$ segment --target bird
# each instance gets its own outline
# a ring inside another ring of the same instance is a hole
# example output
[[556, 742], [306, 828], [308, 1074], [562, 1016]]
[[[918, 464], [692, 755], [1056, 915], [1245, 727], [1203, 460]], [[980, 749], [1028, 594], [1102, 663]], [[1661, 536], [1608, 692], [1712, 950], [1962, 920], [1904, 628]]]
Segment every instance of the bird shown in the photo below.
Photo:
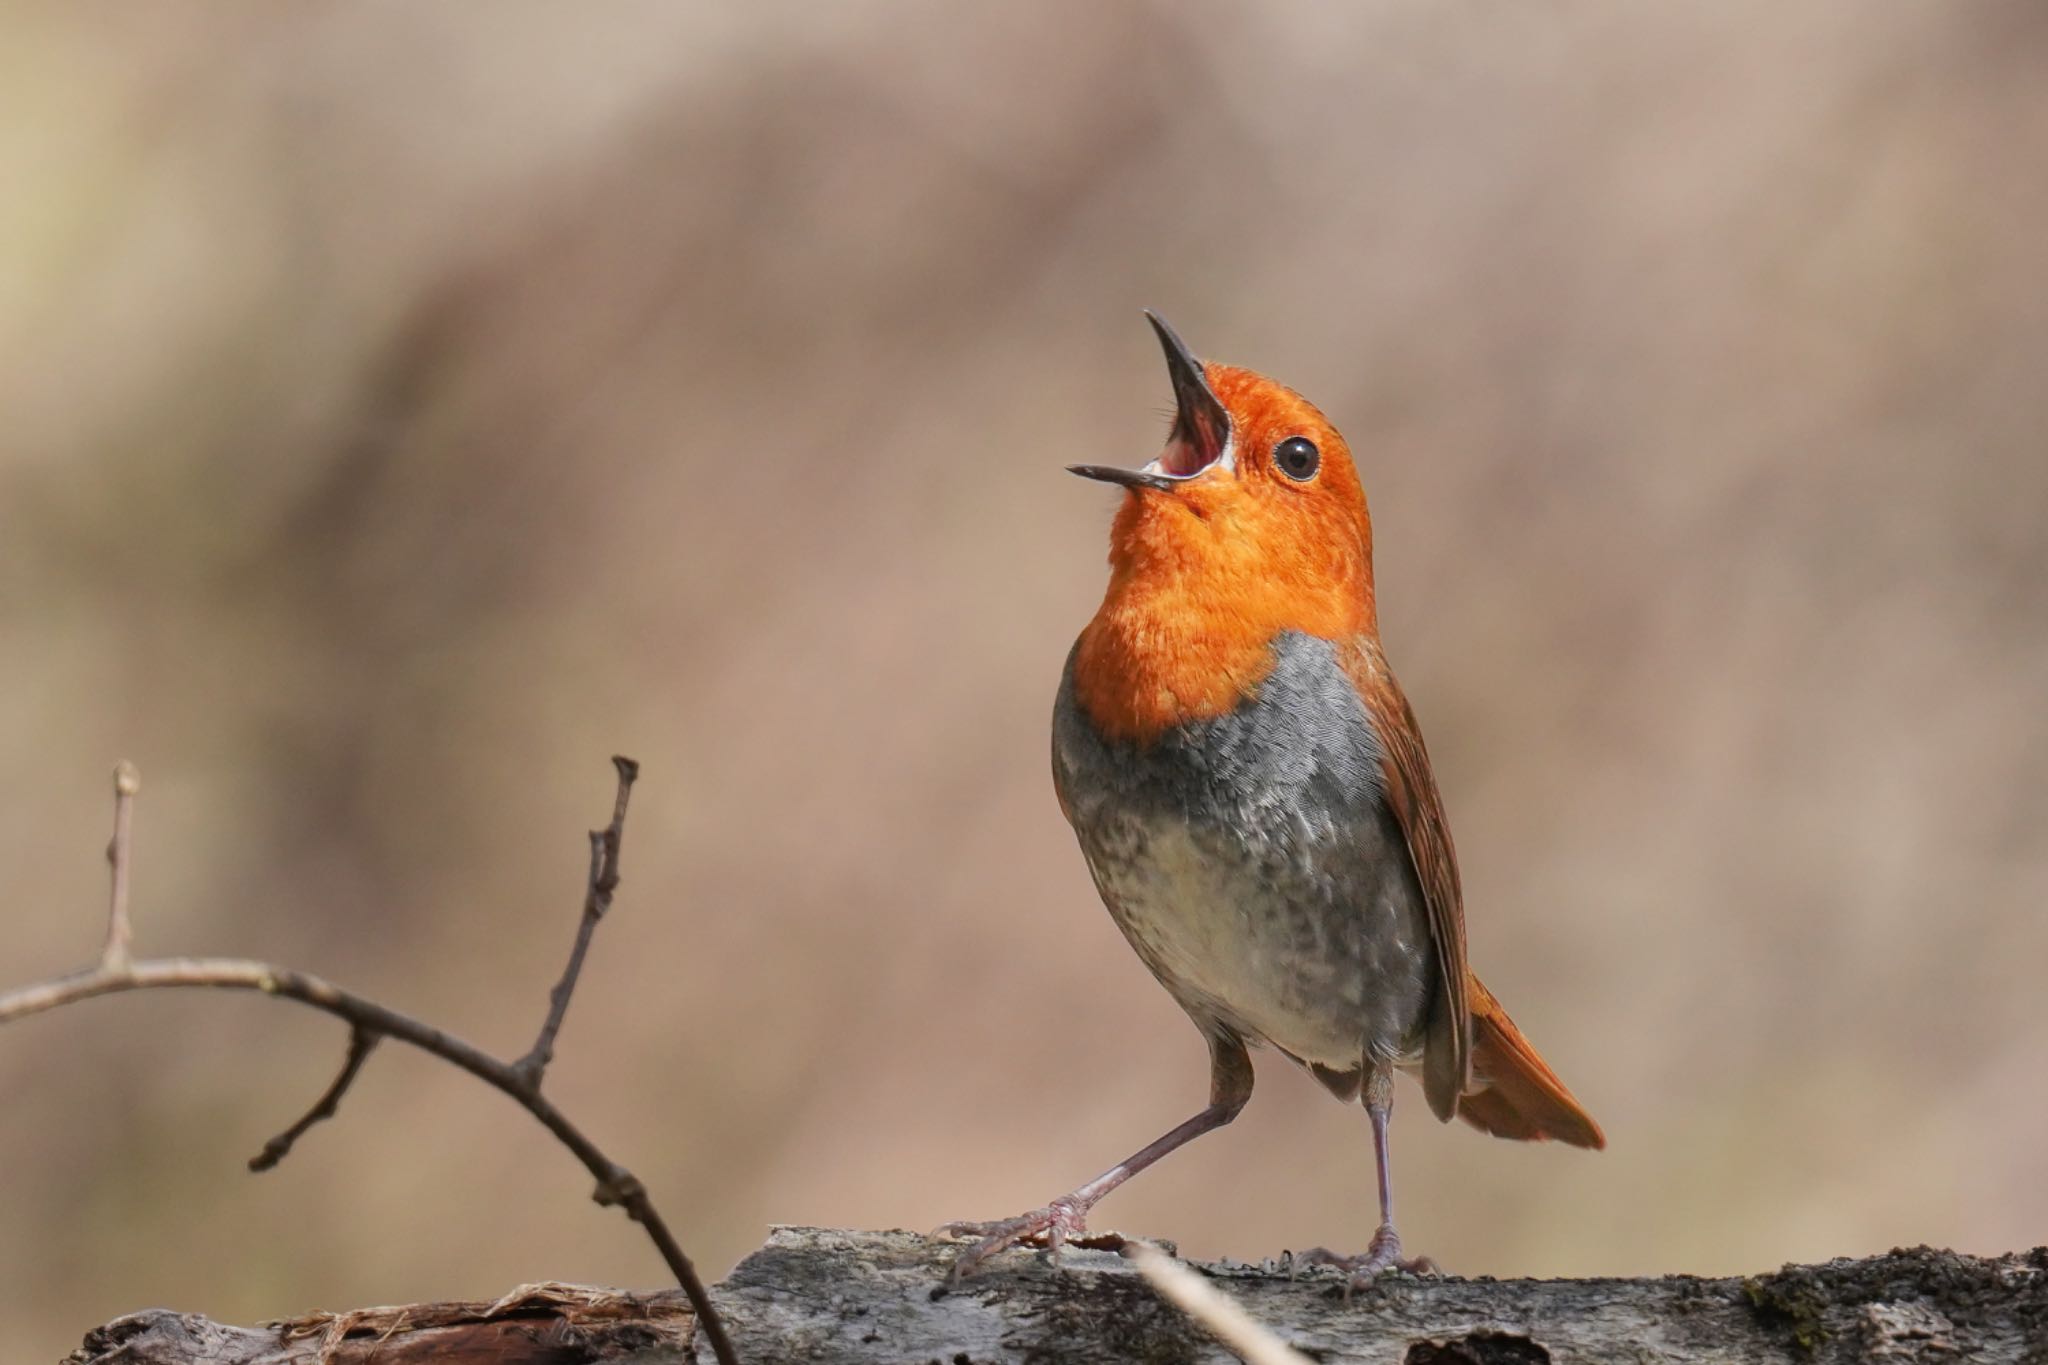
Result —
[[1080, 463], [1071, 473], [1123, 489], [1110, 537], [1108, 590], [1068, 655], [1055, 702], [1051, 746], [1055, 792], [1106, 908], [1136, 954], [1202, 1033], [1211, 1059], [1210, 1100], [1198, 1113], [1074, 1190], [1013, 1219], [946, 1224], [937, 1235], [976, 1240], [954, 1258], [944, 1288], [956, 1285], [1010, 1246], [1044, 1244], [1055, 1262], [1103, 1197], [1174, 1150], [1233, 1121], [1253, 1093], [1252, 1048], [1271, 1047], [1300, 1065], [1340, 1101], [1363, 1104], [1374, 1141], [1380, 1220], [1365, 1252], [1345, 1256], [1318, 1248], [1301, 1259], [1338, 1267], [1355, 1289], [1391, 1270], [1434, 1270], [1427, 1258], [1407, 1258], [1395, 1225], [1389, 1135], [1396, 1072], [1417, 1077], [1431, 1113], [1500, 1137], [1604, 1148], [1605, 1134], [1468, 966], [1462, 887], [1448, 823], [1421, 732], [1379, 641], [1369, 508], [1349, 447], [1327, 417], [1293, 390], [1248, 369], [1198, 361], [1168, 324], [1146, 312], [1164, 353], [1176, 407], [1163, 451], [1139, 469]]

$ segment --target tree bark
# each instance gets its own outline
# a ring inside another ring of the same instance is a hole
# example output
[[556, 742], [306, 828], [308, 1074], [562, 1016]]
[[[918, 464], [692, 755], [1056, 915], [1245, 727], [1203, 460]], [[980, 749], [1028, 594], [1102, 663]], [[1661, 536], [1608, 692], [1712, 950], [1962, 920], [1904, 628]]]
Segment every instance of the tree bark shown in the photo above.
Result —
[[[1747, 1277], [1497, 1281], [1393, 1276], [1347, 1299], [1335, 1273], [1228, 1262], [1196, 1267], [1295, 1350], [1325, 1365], [1540, 1365], [1544, 1362], [1624, 1362], [1628, 1365], [1830, 1365], [1837, 1362], [1922, 1362], [2048, 1365], [2048, 1248], [1990, 1259], [1922, 1248]], [[1124, 1258], [1110, 1251], [1071, 1247], [1055, 1272], [1038, 1252], [1007, 1252], [955, 1293], [933, 1297], [958, 1246], [907, 1233], [781, 1228], [712, 1292], [744, 1360], [769, 1365], [1111, 1365], [1222, 1365], [1232, 1359], [1200, 1326], [1160, 1299]], [[692, 1360], [692, 1316], [680, 1293], [638, 1295], [558, 1285], [527, 1286], [494, 1304], [434, 1304], [318, 1316], [242, 1329], [157, 1309], [94, 1328], [67, 1365], [407, 1365], [430, 1360], [471, 1365], [665, 1365]]]

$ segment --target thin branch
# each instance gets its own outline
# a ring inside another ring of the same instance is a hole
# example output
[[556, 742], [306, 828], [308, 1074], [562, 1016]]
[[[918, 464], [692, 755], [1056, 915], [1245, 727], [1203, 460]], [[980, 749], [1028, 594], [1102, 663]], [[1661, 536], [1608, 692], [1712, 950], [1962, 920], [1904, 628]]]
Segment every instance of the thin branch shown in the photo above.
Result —
[[[117, 874], [107, 952], [95, 968], [0, 994], [0, 1025], [95, 997], [139, 990], [186, 988], [256, 991], [317, 1009], [347, 1022], [352, 1030], [350, 1062], [284, 1143], [334, 1108], [361, 1063], [355, 1037], [391, 1037], [449, 1062], [513, 1099], [573, 1153], [596, 1180], [595, 1202], [621, 1208], [645, 1230], [685, 1293], [720, 1365], [738, 1365], [738, 1356], [701, 1279], [636, 1176], [608, 1156], [540, 1092], [518, 1064], [503, 1062], [463, 1039], [308, 973], [257, 960], [225, 958], [126, 959], [125, 871], [130, 804], [138, 786], [131, 767], [117, 770], [116, 834], [109, 855]], [[598, 884], [609, 878], [593, 920], [601, 916], [616, 885], [617, 842], [622, 830], [626, 791], [638, 770], [630, 759], [614, 759], [622, 782], [612, 825], [599, 833], [609, 844], [609, 856], [599, 861]], [[572, 989], [579, 962], [574, 962], [563, 983]]]
[[348, 1049], [341, 1069], [328, 1087], [303, 1116], [282, 1132], [268, 1140], [260, 1152], [249, 1160], [248, 1167], [253, 1173], [272, 1169], [290, 1152], [298, 1139], [316, 1123], [333, 1117], [343, 1096], [382, 1035], [361, 1027], [351, 1029]]
[[131, 930], [128, 911], [130, 854], [132, 833], [132, 806], [140, 787], [139, 772], [132, 763], [122, 759], [114, 770], [115, 804], [114, 830], [106, 855], [111, 868], [109, 914], [101, 960], [102, 968], [117, 969], [127, 966], [130, 958]]
[[539, 1089], [596, 928], [609, 909], [620, 879], [619, 862], [624, 822], [633, 785], [638, 775], [638, 764], [630, 758], [614, 755], [612, 759], [618, 778], [613, 817], [605, 829], [590, 832], [590, 865], [581, 919], [563, 975], [551, 991], [549, 1010], [532, 1048], [513, 1065], [535, 1090]]
[[257, 960], [214, 958], [138, 960], [125, 970], [97, 969], [0, 994], [0, 1025], [90, 998], [138, 990], [187, 988], [259, 991], [331, 1014], [358, 1028], [402, 1041], [461, 1068], [519, 1103], [579, 1159], [598, 1182], [592, 1198], [602, 1205], [619, 1206], [647, 1231], [699, 1315], [721, 1365], [737, 1365], [737, 1359], [692, 1262], [680, 1248], [636, 1176], [609, 1157], [566, 1116], [511, 1067], [458, 1037], [310, 974]]
[[1213, 1286], [1199, 1274], [1150, 1243], [1140, 1240], [1127, 1241], [1124, 1254], [1135, 1261], [1140, 1272], [1160, 1295], [1183, 1312], [1248, 1365], [1312, 1365], [1310, 1358], [1287, 1344], [1269, 1328], [1252, 1318], [1237, 1302]]

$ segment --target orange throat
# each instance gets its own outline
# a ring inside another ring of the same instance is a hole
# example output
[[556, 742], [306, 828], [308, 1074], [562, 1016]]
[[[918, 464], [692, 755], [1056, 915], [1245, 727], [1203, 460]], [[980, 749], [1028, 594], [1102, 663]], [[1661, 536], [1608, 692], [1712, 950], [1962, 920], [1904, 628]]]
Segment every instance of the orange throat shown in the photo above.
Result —
[[1080, 637], [1074, 668], [1076, 699], [1098, 730], [1111, 739], [1145, 744], [1173, 727], [1226, 715], [1255, 692], [1273, 666], [1272, 642], [1288, 630], [1339, 641], [1375, 629], [1368, 547], [1357, 541], [1288, 542], [1300, 550], [1276, 558], [1227, 517], [1194, 516], [1177, 505], [1141, 509], [1134, 494], [1118, 518], [1112, 541], [1112, 576], [1104, 601]]

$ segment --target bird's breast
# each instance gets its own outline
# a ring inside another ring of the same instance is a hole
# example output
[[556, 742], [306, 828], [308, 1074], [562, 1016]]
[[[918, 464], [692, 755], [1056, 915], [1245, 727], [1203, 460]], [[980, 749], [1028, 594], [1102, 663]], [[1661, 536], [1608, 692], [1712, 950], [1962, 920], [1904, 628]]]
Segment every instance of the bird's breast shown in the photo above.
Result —
[[1333, 1071], [1355, 1070], [1369, 1054], [1406, 1057], [1418, 1047], [1431, 992], [1431, 951], [1425, 906], [1400, 831], [1384, 801], [1383, 754], [1368, 713], [1327, 640], [1289, 632], [1273, 640], [1271, 667], [1254, 692], [1222, 716], [1175, 727], [1144, 743], [1106, 738], [1075, 699], [1072, 660], [1055, 710], [1053, 758], [1061, 798], [1106, 905], [1142, 960], [1199, 1022], [1213, 1021]]

